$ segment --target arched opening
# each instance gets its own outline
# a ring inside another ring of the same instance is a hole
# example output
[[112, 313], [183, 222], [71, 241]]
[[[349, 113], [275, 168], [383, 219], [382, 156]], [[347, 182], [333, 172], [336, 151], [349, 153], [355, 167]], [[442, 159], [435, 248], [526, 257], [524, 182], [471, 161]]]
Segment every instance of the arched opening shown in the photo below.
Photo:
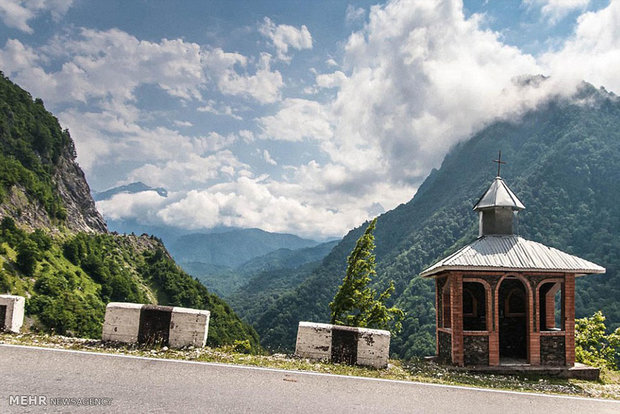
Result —
[[561, 282], [556, 281], [552, 281], [541, 284], [538, 291], [539, 297], [539, 325], [541, 331], [564, 331], [564, 309], [562, 297], [563, 297], [563, 286]]
[[516, 360], [521, 362], [527, 358], [527, 296], [525, 287], [521, 281], [515, 278], [505, 278], [501, 284], [498, 292], [499, 330], [499, 346], [500, 362], [503, 358], [502, 364]]
[[463, 282], [463, 329], [466, 331], [484, 331], [487, 329], [486, 322], [487, 313], [486, 304], [486, 291], [484, 285], [478, 282]]

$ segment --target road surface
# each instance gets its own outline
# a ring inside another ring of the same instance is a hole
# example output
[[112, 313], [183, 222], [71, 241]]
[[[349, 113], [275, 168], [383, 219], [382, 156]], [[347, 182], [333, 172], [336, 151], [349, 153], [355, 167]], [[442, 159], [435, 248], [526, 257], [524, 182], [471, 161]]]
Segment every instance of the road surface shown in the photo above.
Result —
[[620, 413], [620, 402], [568, 397], [551, 396], [407, 382], [370, 379], [218, 364], [156, 359], [9, 345], [0, 345], [0, 413], [22, 412], [123, 413], [326, 413], [543, 413], [547, 414], [556, 413]]

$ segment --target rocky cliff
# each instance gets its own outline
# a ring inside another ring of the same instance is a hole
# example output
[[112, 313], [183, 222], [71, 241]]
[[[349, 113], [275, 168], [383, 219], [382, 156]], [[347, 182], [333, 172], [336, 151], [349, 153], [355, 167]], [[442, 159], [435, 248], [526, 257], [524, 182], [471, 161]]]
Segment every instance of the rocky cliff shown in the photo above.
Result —
[[67, 229], [72, 232], [107, 233], [106, 224], [96, 208], [83, 172], [77, 163], [74, 144], [67, 130], [63, 131], [56, 118], [44, 108], [43, 102], [39, 99], [33, 99], [30, 94], [0, 74], [0, 169], [0, 218], [10, 216], [17, 222], [27, 228], [45, 228], [55, 231]]

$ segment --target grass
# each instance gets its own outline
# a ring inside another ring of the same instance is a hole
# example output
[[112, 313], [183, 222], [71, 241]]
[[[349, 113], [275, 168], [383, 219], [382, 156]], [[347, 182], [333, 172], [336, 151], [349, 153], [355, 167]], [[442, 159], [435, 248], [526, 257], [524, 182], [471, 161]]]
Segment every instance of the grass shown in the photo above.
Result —
[[171, 349], [164, 347], [149, 348], [141, 345], [111, 344], [96, 340], [39, 334], [16, 334], [0, 333], [0, 343], [47, 347], [160, 358], [244, 365], [300, 371], [306, 371], [342, 375], [452, 385], [467, 386], [526, 392], [569, 395], [584, 397], [604, 398], [620, 400], [620, 372], [616, 371], [603, 370], [600, 381], [589, 381], [543, 377], [531, 375], [504, 375], [469, 373], [453, 369], [423, 360], [404, 361], [390, 360], [388, 368], [382, 369], [318, 362], [283, 354], [265, 355], [252, 355], [236, 352], [234, 346], [227, 346], [219, 348], [199, 348]]

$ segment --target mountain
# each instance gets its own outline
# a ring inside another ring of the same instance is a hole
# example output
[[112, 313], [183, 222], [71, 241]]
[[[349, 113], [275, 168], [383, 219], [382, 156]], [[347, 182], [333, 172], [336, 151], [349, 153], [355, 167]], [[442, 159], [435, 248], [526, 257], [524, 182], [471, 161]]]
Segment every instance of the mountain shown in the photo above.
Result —
[[259, 229], [237, 229], [220, 233], [198, 233], [181, 236], [169, 246], [171, 253], [180, 263], [199, 262], [214, 265], [233, 267], [239, 266], [249, 260], [282, 248], [296, 249], [315, 246], [318, 242], [289, 234], [270, 233]]
[[41, 227], [59, 227], [74, 231], [94, 233], [106, 231], [106, 224], [96, 209], [83, 173], [75, 161], [76, 155], [74, 145], [68, 131], [61, 129], [56, 118], [45, 110], [42, 100], [38, 99], [33, 101], [30, 95], [12, 83], [0, 73], [0, 175], [0, 216], [13, 216], [30, 229]]
[[[227, 297], [250, 280], [260, 267], [282, 267], [281, 260], [285, 260], [285, 256], [289, 255], [289, 261], [301, 264], [304, 260], [304, 253], [309, 257], [319, 257], [322, 251], [320, 248], [313, 252], [299, 252], [295, 250], [317, 245], [316, 241], [304, 239], [288, 234], [272, 233], [257, 229], [235, 229], [227, 231], [210, 233], [197, 233], [181, 236], [171, 243], [170, 251], [173, 256], [186, 271], [198, 279], [209, 288], [223, 297]], [[282, 250], [279, 254], [274, 252]], [[242, 267], [247, 264], [247, 268]]]
[[125, 193], [129, 194], [133, 194], [148, 191], [154, 191], [158, 193], [161, 197], [167, 197], [168, 194], [166, 189], [160, 187], [156, 188], [150, 187], [145, 184], [141, 182], [136, 182], [125, 185], [116, 187], [100, 192], [93, 192], [93, 199], [96, 201], [106, 200], [110, 199], [115, 195]]
[[42, 100], [36, 99], [0, 74], [0, 224], [0, 291], [26, 296], [27, 326], [34, 330], [88, 337], [100, 337], [106, 303], [113, 301], [150, 303], [206, 309], [211, 311], [208, 344], [213, 345], [233, 344], [237, 341], [246, 341], [251, 350], [259, 351], [258, 336], [250, 326], [240, 320], [230, 306], [177, 266], [159, 240], [154, 237], [108, 234], [104, 220], [97, 211], [84, 175], [77, 163], [74, 144], [67, 130], [62, 130], [56, 118], [45, 110]]
[[[417, 276], [422, 269], [477, 238], [477, 218], [471, 208], [496, 175], [492, 161], [500, 148], [508, 164], [502, 168], [502, 177], [527, 208], [520, 215], [519, 233], [524, 237], [562, 250], [607, 267], [607, 274], [577, 278], [576, 317], [590, 315], [600, 308], [607, 317], [608, 327], [614, 329], [620, 325], [620, 236], [620, 192], [616, 190], [620, 181], [620, 100], [613, 94], [584, 83], [571, 99], [555, 97], [517, 119], [493, 122], [465, 142], [455, 146], [445, 158], [440, 168], [431, 172], [411, 201], [379, 216], [375, 232], [377, 263], [376, 286], [383, 289], [393, 279], [396, 287], [392, 300], [407, 312], [402, 331], [392, 339], [392, 350], [395, 356], [406, 357], [434, 354], [434, 284]], [[254, 323], [264, 346], [273, 349], [293, 349], [298, 320], [325, 322], [330, 318], [328, 304], [335, 294], [344, 274], [347, 256], [364, 229], [363, 225], [350, 231], [323, 261], [300, 285], [277, 299]]]
[[289, 269], [296, 268], [305, 264], [321, 260], [335, 247], [338, 241], [330, 241], [311, 247], [302, 248], [294, 250], [289, 248], [281, 248], [258, 257], [251, 259], [235, 269], [238, 272], [246, 275], [251, 274], [255, 274], [272, 271], [278, 269]]
[[237, 268], [234, 272], [245, 276], [245, 281], [234, 291], [226, 296], [227, 300], [244, 321], [253, 324], [276, 300], [303, 282], [336, 245], [339, 241], [331, 241], [312, 247], [295, 250], [285, 249], [280, 249], [249, 261]]

